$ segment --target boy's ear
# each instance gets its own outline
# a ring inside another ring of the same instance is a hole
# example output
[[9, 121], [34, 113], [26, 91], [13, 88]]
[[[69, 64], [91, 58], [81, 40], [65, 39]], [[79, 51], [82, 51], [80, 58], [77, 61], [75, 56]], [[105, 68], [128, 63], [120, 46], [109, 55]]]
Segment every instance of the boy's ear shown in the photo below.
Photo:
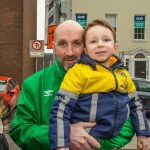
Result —
[[114, 49], [116, 53], [116, 50], [117, 52], [119, 45], [118, 47], [118, 43], [115, 43]]

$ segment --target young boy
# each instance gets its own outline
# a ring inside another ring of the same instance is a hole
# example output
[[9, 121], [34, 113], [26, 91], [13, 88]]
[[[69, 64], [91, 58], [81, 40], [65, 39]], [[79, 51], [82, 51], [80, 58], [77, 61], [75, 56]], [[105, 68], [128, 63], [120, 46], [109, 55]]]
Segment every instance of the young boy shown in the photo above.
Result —
[[[134, 134], [134, 128], [136, 133], [138, 140], [137, 144], [139, 148], [142, 144], [142, 149], [145, 149], [147, 146], [147, 138], [150, 134], [148, 125], [143, 108], [137, 95], [135, 87], [129, 75], [122, 62], [118, 57], [114, 55], [118, 47], [116, 40], [115, 30], [113, 28], [110, 24], [103, 20], [94, 20], [86, 27], [84, 32], [83, 39], [85, 47], [85, 53], [83, 53], [79, 63], [75, 64], [72, 68], [71, 67], [65, 76], [64, 80], [61, 85], [60, 89], [56, 97], [52, 108], [50, 114], [50, 124], [49, 133], [51, 145], [50, 148], [51, 150], [55, 149], [62, 150], [69, 150], [70, 142], [70, 123], [74, 123], [83, 121], [88, 122], [96, 122], [96, 126], [87, 130], [87, 132], [98, 140], [100, 140], [101, 145], [101, 149], [110, 149], [123, 147], [127, 143], [131, 140]], [[116, 142], [118, 139], [118, 143]]]

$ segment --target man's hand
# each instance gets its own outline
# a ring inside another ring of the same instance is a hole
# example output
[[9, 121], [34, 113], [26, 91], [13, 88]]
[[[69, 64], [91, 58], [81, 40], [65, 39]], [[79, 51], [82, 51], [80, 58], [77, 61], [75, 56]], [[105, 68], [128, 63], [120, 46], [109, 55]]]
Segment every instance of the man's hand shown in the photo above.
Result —
[[100, 148], [100, 144], [92, 137], [86, 132], [84, 128], [90, 128], [96, 125], [96, 123], [82, 122], [78, 123], [77, 123], [70, 125], [71, 127], [70, 142], [71, 143], [70, 150], [92, 150], [93, 146], [95, 148]]
[[147, 137], [145, 136], [138, 136], [137, 139], [137, 150], [147, 150], [148, 144]]
[[60, 149], [56, 149], [59, 150], [69, 150], [69, 148], [58, 148]]

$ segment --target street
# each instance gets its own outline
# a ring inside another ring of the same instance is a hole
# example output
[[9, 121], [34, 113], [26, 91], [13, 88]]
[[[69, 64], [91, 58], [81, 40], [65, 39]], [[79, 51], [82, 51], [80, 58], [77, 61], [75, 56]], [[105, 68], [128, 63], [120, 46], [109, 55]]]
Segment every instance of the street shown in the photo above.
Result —
[[[131, 150], [136, 150], [137, 149], [136, 146], [137, 141], [136, 140], [136, 136], [134, 136], [134, 137], [130, 143], [125, 146], [126, 147], [122, 149], [130, 150], [133, 149]], [[14, 143], [9, 136], [10, 135], [6, 135], [6, 137], [10, 146], [10, 150], [22, 150], [15, 144]], [[148, 138], [148, 144], [149, 142], [148, 149], [149, 150], [150, 150], [150, 138]], [[150, 117], [149, 115], [148, 119], [149, 127], [150, 125]]]

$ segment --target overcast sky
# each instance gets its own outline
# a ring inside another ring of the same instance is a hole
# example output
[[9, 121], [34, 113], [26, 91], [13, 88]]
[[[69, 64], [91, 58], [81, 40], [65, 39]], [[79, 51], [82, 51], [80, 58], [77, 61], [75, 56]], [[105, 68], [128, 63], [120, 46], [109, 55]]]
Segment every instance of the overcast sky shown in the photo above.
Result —
[[[45, 0], [37, 0], [37, 40], [44, 40], [45, 28]], [[53, 50], [51, 49], [47, 49], [47, 46], [44, 46], [44, 52], [47, 53], [53, 53]]]
[[44, 36], [45, 24], [45, 0], [37, 0], [37, 39], [40, 40], [44, 40]]

